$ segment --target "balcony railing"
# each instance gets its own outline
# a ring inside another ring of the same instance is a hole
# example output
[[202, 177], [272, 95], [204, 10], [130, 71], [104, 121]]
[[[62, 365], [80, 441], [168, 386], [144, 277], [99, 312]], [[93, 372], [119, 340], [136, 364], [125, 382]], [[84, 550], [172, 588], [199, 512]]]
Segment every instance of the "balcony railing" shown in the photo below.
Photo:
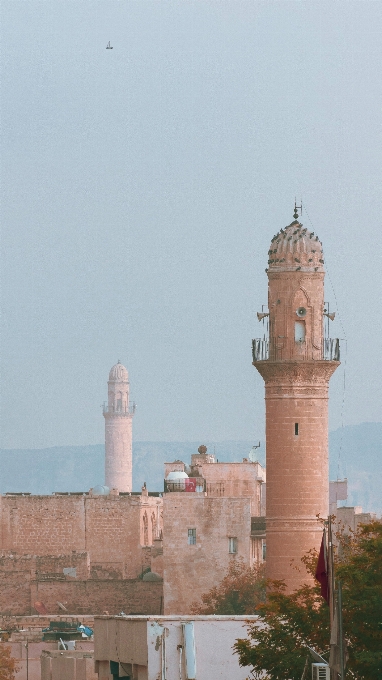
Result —
[[252, 352], [253, 362], [269, 360], [273, 361], [282, 360], [304, 359], [307, 360], [317, 360], [340, 361], [340, 342], [338, 338], [325, 338], [322, 342], [321, 348], [318, 348], [308, 341], [300, 342], [295, 342], [293, 345], [285, 343], [281, 340], [275, 339], [271, 340], [265, 339], [252, 339]]
[[103, 405], [103, 414], [110, 414], [119, 415], [123, 416], [134, 415], [136, 409], [136, 405], [134, 402], [128, 406], [122, 405], [124, 406], [110, 406], [105, 402]]
[[266, 520], [265, 516], [256, 516], [251, 518], [251, 536], [259, 538], [265, 538], [266, 532]]
[[164, 493], [171, 492], [205, 492], [206, 488], [206, 482], [204, 478], [199, 477], [193, 478], [192, 477], [176, 480], [164, 480]]

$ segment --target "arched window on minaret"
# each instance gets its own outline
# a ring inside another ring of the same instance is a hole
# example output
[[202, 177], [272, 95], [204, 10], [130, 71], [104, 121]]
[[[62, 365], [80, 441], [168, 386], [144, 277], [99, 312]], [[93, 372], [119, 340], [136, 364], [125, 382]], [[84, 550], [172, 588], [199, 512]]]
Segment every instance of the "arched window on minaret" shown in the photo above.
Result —
[[149, 545], [148, 526], [148, 518], [146, 510], [143, 516], [143, 544], [144, 546], [148, 546]]
[[157, 521], [154, 511], [151, 515], [151, 519], [152, 537], [152, 541], [154, 541], [157, 537]]
[[120, 412], [122, 411], [122, 392], [118, 392], [117, 403], [117, 411]]

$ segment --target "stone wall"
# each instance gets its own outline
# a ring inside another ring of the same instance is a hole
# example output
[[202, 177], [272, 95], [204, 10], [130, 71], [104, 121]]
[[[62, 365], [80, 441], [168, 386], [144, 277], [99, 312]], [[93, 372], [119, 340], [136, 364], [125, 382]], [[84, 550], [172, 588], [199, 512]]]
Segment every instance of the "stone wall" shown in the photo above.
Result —
[[[0, 497], [0, 550], [19, 555], [32, 555], [47, 556], [50, 566], [48, 570], [57, 573], [64, 566], [77, 566], [73, 563], [79, 558], [71, 557], [71, 563], [67, 564], [68, 556], [73, 553], [89, 555], [89, 563], [82, 565], [79, 573], [80, 577], [85, 578], [81, 570], [88, 571], [97, 567], [126, 579], [135, 579], [148, 564], [147, 549], [152, 545], [156, 532], [162, 529], [161, 511], [162, 507], [162, 499], [146, 495], [138, 496], [101, 496], [81, 495], [24, 496], [6, 495]], [[54, 565], [57, 556], [62, 556], [65, 563]]]
[[162, 609], [162, 583], [143, 582], [138, 578], [146, 570], [151, 568], [152, 552], [157, 571], [161, 574], [160, 542], [154, 539], [162, 529], [162, 498], [150, 496], [145, 492], [141, 496], [120, 495], [98, 496], [73, 494], [69, 495], [35, 496], [10, 495], [0, 496], [0, 574], [2, 581], [0, 596], [0, 612], [14, 615], [34, 613], [34, 603], [40, 600], [51, 614], [60, 613], [59, 601], [70, 613], [91, 614], [105, 611], [133, 613], [160, 613]]
[[35, 613], [34, 602], [42, 602], [49, 613], [53, 615], [62, 611], [58, 602], [64, 605], [70, 614], [79, 615], [101, 614], [107, 611], [116, 615], [122, 611], [129, 613], [160, 614], [163, 607], [163, 582], [148, 582], [137, 579], [132, 580], [122, 579], [95, 579], [81, 580], [65, 578], [61, 580], [52, 577], [42, 580], [32, 580], [29, 571], [15, 571], [1, 572], [0, 605], [0, 613], [6, 616], [29, 615]]
[[[165, 614], [189, 614], [191, 606], [194, 602], [201, 603], [200, 597], [221, 581], [226, 574], [231, 561], [241, 557], [248, 566], [252, 563], [251, 552], [251, 498], [207, 497], [201, 494], [189, 494], [173, 492], [164, 495], [164, 538], [163, 542]], [[229, 553], [229, 537], [237, 538], [237, 554]], [[192, 545], [188, 543], [188, 529], [196, 529], [196, 544]]]

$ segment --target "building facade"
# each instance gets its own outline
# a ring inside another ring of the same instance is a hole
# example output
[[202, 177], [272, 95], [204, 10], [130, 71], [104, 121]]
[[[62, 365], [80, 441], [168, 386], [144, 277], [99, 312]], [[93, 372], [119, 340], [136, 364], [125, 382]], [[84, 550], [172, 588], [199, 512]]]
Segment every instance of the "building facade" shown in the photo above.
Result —
[[216, 463], [214, 456], [207, 454], [206, 447], [200, 446], [197, 454], [192, 455], [191, 467], [180, 461], [165, 464], [165, 492], [163, 500], [164, 529], [163, 534], [164, 590], [164, 614], [189, 614], [193, 605], [200, 605], [202, 596], [225, 577], [232, 561], [240, 559], [248, 567], [263, 563], [265, 535], [264, 500], [265, 471], [259, 463], [246, 460], [241, 463]]
[[[0, 592], [0, 614], [19, 615], [33, 614], [36, 610], [35, 603], [42, 602], [48, 613], [57, 614], [65, 610], [72, 614], [92, 614], [106, 610], [116, 613], [123, 610], [127, 613], [161, 613], [163, 609], [162, 570], [162, 498], [143, 489], [141, 494], [125, 494], [93, 495], [92, 491], [85, 494], [59, 494], [48, 496], [35, 496], [19, 494], [6, 494], [0, 497], [0, 569], [2, 584]], [[156, 574], [155, 581], [146, 582], [144, 572]]]

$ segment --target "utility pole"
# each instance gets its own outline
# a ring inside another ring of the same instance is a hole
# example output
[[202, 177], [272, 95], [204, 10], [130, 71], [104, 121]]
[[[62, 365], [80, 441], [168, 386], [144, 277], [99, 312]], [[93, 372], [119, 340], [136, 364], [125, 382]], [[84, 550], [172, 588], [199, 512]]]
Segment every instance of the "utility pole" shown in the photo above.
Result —
[[29, 644], [28, 637], [25, 645], [26, 651], [26, 680], [29, 680]]
[[340, 676], [341, 680], [345, 680], [344, 661], [344, 656], [343, 633], [342, 608], [342, 585], [341, 581], [338, 581], [338, 617], [339, 639], [340, 663]]

